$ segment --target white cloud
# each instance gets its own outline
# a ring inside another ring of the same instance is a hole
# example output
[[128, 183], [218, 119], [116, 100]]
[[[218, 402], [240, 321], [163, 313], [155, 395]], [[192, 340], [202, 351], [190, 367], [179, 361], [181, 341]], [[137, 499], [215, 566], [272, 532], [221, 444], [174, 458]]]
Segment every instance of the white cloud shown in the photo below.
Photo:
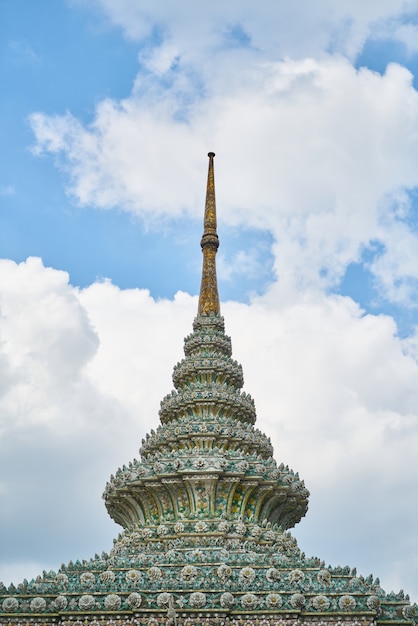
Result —
[[[348, 264], [359, 261], [364, 250], [374, 240], [388, 247], [395, 282], [409, 278], [411, 265], [399, 251], [391, 234], [394, 221], [401, 222], [413, 249], [417, 237], [407, 224], [407, 211], [403, 213], [405, 191], [418, 185], [418, 95], [413, 87], [411, 73], [392, 63], [383, 76], [363, 68], [357, 71], [345, 59], [329, 56], [320, 61], [312, 60], [251, 64], [225, 89], [227, 69], [212, 84], [209, 96], [185, 104], [182, 89], [167, 89], [145, 79], [143, 90], [120, 102], [107, 100], [99, 104], [93, 124], [85, 128], [69, 115], [57, 118], [35, 113], [31, 119], [37, 141], [35, 151], [60, 155], [70, 175], [70, 190], [80, 202], [106, 209], [117, 206], [140, 215], [149, 222], [186, 212], [195, 215], [202, 205], [203, 156], [209, 147], [217, 150], [217, 185], [220, 214], [226, 223], [267, 228], [279, 244], [274, 247], [277, 276], [297, 287], [335, 285], [342, 277]], [[371, 264], [371, 270], [380, 271], [378, 265]], [[175, 79], [181, 82], [181, 71]]]
[[226, 4], [218, 0], [203, 4], [198, 2], [192, 5], [184, 0], [175, 0], [168, 5], [162, 0], [146, 0], [139, 3], [134, 0], [95, 0], [94, 4], [100, 7], [114, 25], [121, 27], [128, 38], [139, 41], [152, 37], [155, 27], [164, 41], [174, 41], [178, 47], [180, 55], [189, 62], [198, 63], [209, 51], [214, 52], [232, 45], [230, 33], [238, 24], [247, 36], [253, 49], [277, 58], [288, 55], [298, 58], [319, 54], [330, 49], [353, 57], [361, 50], [366, 39], [376, 31], [380, 33], [384, 24], [388, 21], [396, 19], [401, 23], [412, 21], [417, 3], [413, 0], [371, 0], [367, 2], [344, 0], [336, 3], [331, 0], [321, 0], [315, 3], [305, 0], [296, 4], [288, 0], [280, 3], [269, 0], [262, 0], [255, 5], [251, 0], [230, 1]]
[[76, 414], [69, 416], [70, 420], [58, 425], [59, 414], [55, 414], [55, 403], [63, 404], [64, 397], [69, 407], [75, 409], [79, 394], [73, 392], [91, 393], [80, 376], [80, 372], [97, 348], [98, 339], [90, 326], [85, 312], [80, 306], [72, 288], [68, 287], [68, 274], [44, 268], [40, 260], [33, 258], [19, 265], [11, 261], [3, 260], [0, 265], [1, 292], [0, 297], [0, 331], [2, 344], [3, 376], [9, 383], [2, 393], [2, 423], [12, 423], [14, 428], [20, 428], [21, 423], [27, 426], [28, 422], [45, 424], [54, 427], [73, 429], [77, 422]]
[[369, 267], [378, 281], [381, 292], [391, 301], [401, 303], [409, 302], [417, 305], [418, 275], [418, 242], [416, 230], [412, 230], [404, 223], [396, 221], [382, 235], [381, 241], [384, 248], [381, 254], [376, 256]]
[[[57, 558], [54, 549], [61, 543], [64, 561], [69, 549], [85, 541], [82, 530], [91, 508], [90, 502], [84, 503], [76, 518], [71, 513], [75, 495], [81, 505], [86, 488], [86, 478], [93, 489], [102, 470], [101, 455], [93, 454], [96, 449], [107, 450], [110, 446], [109, 434], [115, 432], [117, 416], [124, 412], [122, 407], [98, 394], [84, 373], [84, 368], [98, 348], [98, 337], [90, 325], [86, 311], [79, 303], [76, 290], [68, 285], [67, 273], [44, 267], [39, 259], [30, 259], [25, 263], [18, 264], [5, 260], [0, 261], [0, 362], [2, 383], [0, 393], [0, 448], [2, 487], [0, 494], [1, 556], [4, 570], [10, 566], [10, 573], [14, 572], [20, 561], [51, 563]], [[38, 533], [35, 542], [31, 532], [35, 527]], [[91, 459], [89, 463], [87, 441], [90, 446]], [[49, 518], [48, 522], [42, 517], [47, 510]], [[87, 531], [86, 537], [93, 535]]]
[[[190, 331], [190, 322], [195, 306], [195, 300], [186, 294], [178, 293], [173, 302], [169, 300], [154, 300], [146, 290], [122, 290], [108, 282], [94, 284], [80, 293], [80, 298], [101, 338], [100, 347], [94, 360], [90, 362], [87, 371], [89, 377], [99, 391], [114, 398], [119, 402], [122, 397], [124, 405], [133, 417], [146, 425], [149, 415], [155, 415], [160, 401], [167, 391], [174, 363], [182, 357], [182, 338]], [[150, 371], [158, 373], [151, 384], [142, 384], [144, 377], [149, 376]], [[177, 331], [173, 337], [173, 327]]]
[[[412, 55], [418, 53], [418, 28], [415, 20], [409, 22], [405, 22], [397, 18], [381, 23], [379, 28], [377, 28], [373, 38], [380, 40], [393, 41], [402, 43], [405, 47], [407, 54]], [[415, 13], [417, 8], [415, 7]]]
[[139, 61], [150, 71], [158, 75], [166, 74], [179, 59], [179, 54], [178, 50], [173, 44], [168, 43], [160, 46], [155, 50], [153, 49], [148, 49], [139, 54]]
[[364, 251], [377, 243], [384, 251], [368, 264], [383, 297], [407, 305], [415, 301], [418, 240], [408, 216], [414, 209], [404, 196], [418, 185], [418, 95], [412, 84], [412, 75], [399, 65], [390, 64], [383, 76], [364, 68], [356, 70], [348, 59], [356, 58], [367, 39], [399, 41], [412, 48], [416, 2], [396, 0], [301, 2], [228, 2], [195, 3], [123, 0], [96, 0], [92, 3], [131, 39], [138, 42], [138, 56], [141, 66], [129, 97], [119, 101], [107, 99], [99, 103], [91, 124], [84, 126], [70, 114], [52, 117], [38, 112], [30, 117], [36, 139], [35, 154], [53, 154], [68, 176], [68, 190], [79, 203], [105, 209], [117, 207], [141, 216], [149, 225], [187, 213], [196, 215], [202, 205], [203, 154], [213, 148], [217, 153], [217, 182], [220, 211], [224, 222], [268, 229], [274, 237], [275, 273], [287, 284], [288, 292], [302, 288], [332, 288], [339, 283], [350, 263], [361, 261]]
[[[5, 260], [0, 263], [1, 329], [0, 354], [4, 372], [0, 401], [2, 421], [0, 456], [2, 482], [0, 510], [1, 537], [8, 537], [2, 552], [1, 572], [22, 572], [27, 562], [39, 563], [39, 569], [59, 566], [62, 561], [92, 556], [93, 552], [108, 551], [118, 528], [109, 521], [99, 496], [109, 475], [136, 455], [142, 436], [158, 423], [159, 400], [171, 389], [170, 377], [173, 365], [182, 357], [182, 339], [190, 330], [197, 306], [196, 298], [179, 292], [173, 300], [155, 301], [146, 290], [121, 290], [108, 282], [96, 283], [80, 291], [69, 285], [66, 273], [43, 267], [39, 260], [31, 259], [19, 265]], [[351, 299], [310, 293], [288, 300], [278, 285], [249, 305], [230, 302], [223, 307], [228, 332], [232, 335], [235, 358], [243, 364], [247, 390], [255, 397], [259, 427], [272, 437], [276, 458], [299, 471], [311, 492], [311, 511], [295, 532], [305, 550], [335, 564], [351, 564], [367, 575], [371, 567], [386, 588], [401, 587], [416, 597], [416, 534], [413, 526], [418, 512], [416, 498], [418, 423], [418, 365], [411, 346], [398, 339], [393, 321], [385, 316], [364, 315]], [[20, 389], [20, 403], [7, 400]]]
[[232, 281], [244, 277], [252, 279], [256, 279], [263, 271], [263, 261], [261, 258], [260, 251], [252, 247], [250, 249], [240, 250], [230, 258], [225, 259], [221, 252], [219, 256], [217, 265], [218, 269], [217, 273], [221, 281]]

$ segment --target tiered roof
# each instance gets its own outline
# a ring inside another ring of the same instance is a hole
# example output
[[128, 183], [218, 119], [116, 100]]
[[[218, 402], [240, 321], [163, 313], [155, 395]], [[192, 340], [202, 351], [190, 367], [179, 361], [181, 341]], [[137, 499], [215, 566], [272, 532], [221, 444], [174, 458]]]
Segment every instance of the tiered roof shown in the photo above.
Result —
[[119, 624], [140, 624], [145, 626], [211, 624], [296, 626], [308, 622], [331, 625], [418, 624], [415, 608], [403, 594], [386, 594], [372, 577], [357, 576], [355, 569], [327, 566], [317, 558], [306, 558], [288, 531], [306, 514], [309, 493], [298, 474], [274, 460], [270, 440], [254, 426], [256, 415], [253, 399], [241, 390], [243, 383], [242, 367], [232, 359], [231, 340], [225, 333], [219, 305], [215, 261], [218, 245], [213, 164], [214, 153], [209, 153], [209, 168], [202, 248], [203, 266], [198, 314], [184, 345], [185, 358], [173, 368], [174, 390], [161, 401], [160, 426], [143, 440], [140, 457], [117, 471], [107, 484], [103, 495], [109, 515], [124, 528], [110, 551], [87, 561], [70, 563], [56, 572], [45, 572], [35, 580], [7, 588], [0, 585], [0, 624], [52, 623], [63, 622], [68, 626]]

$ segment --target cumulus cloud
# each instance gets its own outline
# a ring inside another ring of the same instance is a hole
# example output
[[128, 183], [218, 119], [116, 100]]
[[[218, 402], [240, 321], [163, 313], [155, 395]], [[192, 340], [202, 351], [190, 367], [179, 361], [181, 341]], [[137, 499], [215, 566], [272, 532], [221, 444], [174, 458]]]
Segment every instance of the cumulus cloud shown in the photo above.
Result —
[[395, 18], [387, 21], [382, 21], [374, 34], [374, 39], [382, 41], [393, 41], [403, 43], [407, 55], [412, 55], [418, 53], [418, 28], [415, 20], [406, 22], [399, 18]]
[[[120, 421], [126, 425], [129, 421], [127, 409], [111, 396], [99, 392], [86, 373], [86, 368], [99, 349], [99, 338], [90, 321], [86, 310], [80, 303], [77, 290], [68, 284], [68, 274], [44, 267], [40, 259], [33, 258], [19, 264], [5, 260], [0, 261], [0, 363], [1, 373], [0, 406], [0, 457], [1, 468], [0, 511], [2, 572], [17, 573], [18, 561], [51, 564], [56, 558], [56, 546], [62, 545], [62, 560], [72, 558], [68, 553], [87, 545], [94, 545], [95, 531], [88, 519], [101, 492], [105, 472], [109, 469], [105, 459], [112, 456], [112, 441], [118, 436]], [[32, 532], [35, 527], [39, 535], [33, 544]]]
[[[414, 292], [402, 285], [416, 284], [417, 238], [408, 223], [409, 213], [405, 193], [418, 185], [418, 95], [413, 86], [410, 72], [392, 63], [383, 76], [363, 68], [356, 71], [348, 61], [338, 56], [324, 59], [253, 64], [226, 91], [224, 82], [213, 83], [211, 94], [186, 106], [180, 93], [160, 85], [120, 102], [106, 100], [99, 105], [92, 125], [84, 126], [70, 115], [51, 117], [37, 112], [31, 118], [37, 152], [58, 155], [70, 176], [70, 191], [81, 203], [107, 209], [117, 206], [151, 221], [175, 217], [182, 213], [195, 214], [201, 205], [202, 156], [209, 145], [217, 149], [217, 183], [222, 219], [227, 223], [269, 229], [277, 243], [273, 250], [276, 258], [275, 269], [279, 278], [299, 287], [337, 285], [350, 263], [361, 260], [363, 251], [378, 241], [385, 248], [382, 257], [369, 268], [376, 273], [387, 297], [394, 297], [384, 270], [390, 266], [393, 280], [402, 286], [397, 292], [398, 299]], [[407, 257], [395, 243], [394, 228], [403, 229], [408, 240], [411, 256]]]
[[97, 0], [93, 3], [138, 46], [140, 67], [129, 96], [119, 101], [108, 99], [99, 102], [91, 123], [85, 126], [72, 115], [33, 114], [29, 119], [36, 137], [34, 154], [52, 154], [66, 175], [68, 192], [81, 204], [104, 209], [118, 208], [139, 215], [150, 225], [185, 214], [195, 216], [201, 204], [202, 157], [209, 148], [217, 151], [217, 183], [223, 222], [268, 230], [274, 239], [275, 273], [290, 291], [305, 288], [329, 289], [338, 285], [350, 264], [362, 262], [365, 251], [370, 252], [368, 266], [382, 297], [403, 304], [416, 304], [418, 253], [417, 233], [411, 226], [412, 204], [408, 195], [418, 184], [418, 97], [409, 71], [391, 63], [383, 75], [351, 65], [367, 38], [389, 38], [407, 42], [406, 34], [413, 26], [414, 2], [328, 2], [295, 4], [264, 1], [256, 7], [251, 2], [223, 4], [217, 1], [191, 7], [181, 0], [171, 3]]
[[[0, 361], [3, 373], [0, 403], [2, 416], [0, 514], [1, 536], [7, 538], [0, 573], [27, 577], [37, 564], [40, 569], [58, 566], [61, 561], [92, 556], [92, 551], [108, 550], [118, 529], [108, 518], [99, 496], [111, 472], [136, 456], [143, 435], [158, 424], [159, 401], [171, 388], [171, 368], [182, 356], [182, 339], [190, 330], [197, 306], [196, 298], [179, 292], [173, 300], [154, 300], [146, 290], [122, 290], [106, 281], [79, 290], [70, 286], [66, 273], [44, 267], [38, 258], [20, 264], [0, 262], [1, 319]], [[418, 513], [412, 494], [416, 488], [418, 427], [418, 365], [411, 348], [396, 336], [396, 329], [390, 317], [365, 315], [351, 299], [317, 294], [288, 300], [274, 288], [248, 305], [231, 302], [223, 306], [228, 331], [232, 336], [235, 357], [243, 364], [247, 390], [255, 397], [259, 427], [271, 436], [277, 458], [300, 472], [312, 493], [310, 514], [295, 532], [305, 550], [335, 564], [349, 564], [368, 574], [371, 567], [387, 589], [401, 587], [416, 595], [415, 534], [410, 526]], [[363, 547], [378, 525], [379, 531], [365, 557]], [[402, 533], [409, 533], [409, 543], [403, 542]], [[395, 518], [401, 534], [393, 533]]]
[[[80, 396], [75, 390], [88, 394], [89, 390], [80, 376], [82, 369], [97, 349], [98, 339], [89, 323], [88, 318], [68, 284], [67, 273], [44, 268], [40, 260], [33, 258], [19, 265], [11, 261], [3, 260], [0, 265], [1, 292], [0, 297], [3, 380], [8, 381], [1, 397], [3, 426], [12, 425], [14, 429], [19, 429], [21, 423], [45, 424], [49, 427], [72, 430], [77, 427], [77, 401]], [[73, 415], [58, 424], [58, 416], [55, 411], [55, 403], [63, 404], [63, 392]]]
[[158, 28], [163, 45], [167, 42], [175, 42], [178, 54], [186, 58], [188, 62], [200, 60], [208, 52], [232, 47], [236, 45], [250, 46], [255, 50], [278, 57], [288, 55], [298, 58], [320, 54], [326, 49], [354, 57], [362, 48], [366, 39], [376, 33], [382, 36], [382, 27], [390, 20], [396, 20], [400, 24], [411, 24], [416, 10], [416, 3], [412, 0], [372, 0], [367, 2], [344, 0], [336, 3], [331, 0], [321, 0], [313, 4], [307, 0], [298, 3], [263, 0], [255, 5], [251, 0], [231, 1], [226, 5], [219, 0], [215, 0], [210, 3], [192, 5], [183, 0], [177, 0], [168, 6], [163, 0], [146, 1], [139, 3], [134, 0], [94, 0], [93, 4], [101, 8], [113, 24], [121, 27], [128, 38], [138, 41], [152, 38], [154, 28]]

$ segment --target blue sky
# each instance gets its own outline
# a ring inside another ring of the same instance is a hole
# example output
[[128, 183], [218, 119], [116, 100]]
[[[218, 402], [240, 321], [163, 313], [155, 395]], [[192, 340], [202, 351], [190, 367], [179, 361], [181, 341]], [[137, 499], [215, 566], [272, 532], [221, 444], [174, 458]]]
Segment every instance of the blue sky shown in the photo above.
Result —
[[[0, 579], [17, 579], [106, 548], [116, 534], [99, 498], [108, 475], [134, 455], [146, 430], [157, 423], [159, 400], [170, 388], [170, 369], [181, 356], [182, 338], [190, 331], [200, 280], [200, 248], [208, 150], [216, 151], [215, 167], [221, 246], [218, 257], [219, 286], [229, 333], [246, 374], [246, 388], [256, 399], [260, 426], [272, 437], [277, 457], [301, 471], [312, 493], [310, 513], [297, 535], [305, 550], [331, 562], [373, 569], [387, 587], [402, 586], [418, 599], [417, 491], [418, 393], [417, 287], [418, 283], [418, 2], [395, 0], [358, 5], [348, 2], [260, 2], [200, 3], [122, 0], [0, 0], [0, 73], [3, 87], [0, 105], [0, 366], [4, 383], [0, 390], [1, 524]], [[47, 512], [51, 499], [57, 500], [59, 512]]]
[[[199, 237], [201, 220], [180, 219], [155, 228], [147, 228], [142, 221], [116, 207], [110, 212], [97, 212], [94, 206], [81, 206], [66, 193], [65, 174], [54, 168], [51, 160], [37, 158], [30, 152], [35, 140], [28, 119], [35, 110], [60, 116], [68, 111], [86, 124], [91, 123], [98, 103], [105, 98], [123, 98], [129, 95], [138, 68], [138, 45], [126, 40], [120, 30], [113, 27], [96, 8], [83, 4], [59, 2], [52, 4], [46, 0], [35, 4], [30, 2], [2, 2], [1, 72], [6, 89], [2, 102], [2, 143], [8, 147], [3, 152], [1, 167], [2, 216], [1, 245], [4, 256], [19, 261], [33, 255], [42, 257], [46, 264], [68, 271], [74, 285], [85, 286], [98, 278], [109, 278], [122, 287], [147, 286], [156, 297], [172, 296], [179, 287], [196, 292], [199, 285], [199, 270], [195, 247], [187, 244]], [[225, 254], [232, 254], [242, 246], [242, 238], [249, 247], [259, 249], [261, 277], [241, 281], [240, 291], [226, 281], [228, 297], [247, 298], [249, 292], [261, 290], [271, 278], [270, 239], [268, 232], [247, 231], [241, 226], [239, 244], [236, 230], [224, 229], [223, 237]], [[172, 254], [183, 261], [179, 265], [179, 280], [175, 285], [169, 276], [170, 258]]]

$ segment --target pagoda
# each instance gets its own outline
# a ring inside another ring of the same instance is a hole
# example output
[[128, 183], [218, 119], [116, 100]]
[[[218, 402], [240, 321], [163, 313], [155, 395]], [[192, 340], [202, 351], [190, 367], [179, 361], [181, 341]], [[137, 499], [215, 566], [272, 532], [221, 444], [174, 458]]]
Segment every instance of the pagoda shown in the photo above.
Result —
[[184, 359], [173, 368], [173, 390], [162, 400], [159, 413], [161, 424], [143, 439], [139, 457], [116, 471], [107, 484], [103, 496], [109, 514], [123, 529], [110, 551], [87, 561], [75, 561], [15, 586], [0, 585], [0, 626], [64, 624], [70, 626], [297, 626], [302, 625], [331, 626], [418, 626], [415, 607], [403, 593], [384, 593], [377, 578], [358, 576], [354, 568], [326, 566], [320, 559], [306, 557], [289, 531], [307, 513], [309, 493], [302, 479], [287, 466], [274, 460], [271, 441], [255, 427], [256, 413], [253, 398], [243, 391], [243, 368], [232, 358], [231, 341], [225, 332], [220, 310], [216, 273], [216, 256], [218, 245], [214, 176], [214, 153], [210, 153], [202, 243], [203, 267], [198, 310], [191, 333], [184, 340]]

